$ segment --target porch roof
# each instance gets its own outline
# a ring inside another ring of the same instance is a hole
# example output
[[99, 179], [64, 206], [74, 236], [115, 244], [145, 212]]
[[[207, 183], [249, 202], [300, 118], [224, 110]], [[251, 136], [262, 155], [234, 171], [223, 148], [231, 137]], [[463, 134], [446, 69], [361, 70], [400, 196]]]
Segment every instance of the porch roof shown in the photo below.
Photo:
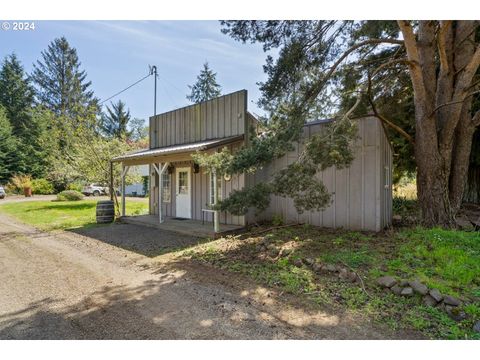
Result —
[[140, 151], [131, 152], [114, 158], [110, 161], [115, 162], [143, 161], [146, 163], [154, 162], [156, 157], [162, 157], [168, 155], [187, 153], [191, 153], [200, 150], [206, 150], [220, 146], [229, 144], [240, 141], [244, 139], [244, 135], [234, 136], [207, 140], [199, 142], [175, 145], [166, 147], [138, 150]]

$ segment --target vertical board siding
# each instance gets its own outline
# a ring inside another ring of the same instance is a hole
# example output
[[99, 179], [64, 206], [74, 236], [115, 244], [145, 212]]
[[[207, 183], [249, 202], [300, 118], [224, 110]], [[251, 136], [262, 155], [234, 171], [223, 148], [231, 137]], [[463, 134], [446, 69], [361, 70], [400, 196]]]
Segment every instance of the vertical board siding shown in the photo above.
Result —
[[175, 110], [162, 114], [150, 118], [150, 147], [155, 148], [195, 142], [206, 140], [245, 134], [247, 114], [246, 110], [247, 98], [247, 93], [245, 89], [237, 92], [219, 97], [208, 101]]
[[[299, 214], [294, 207], [292, 199], [272, 195], [270, 205], [262, 215], [256, 218], [249, 213], [247, 221], [260, 220], [268, 220], [280, 215], [287, 222], [301, 222], [323, 227], [378, 231], [391, 223], [391, 185], [385, 189], [385, 182], [387, 178], [385, 166], [391, 174], [392, 155], [390, 146], [384, 130], [378, 120], [374, 118], [364, 118], [358, 120], [358, 139], [355, 146], [356, 155], [350, 167], [342, 169], [330, 168], [316, 174], [317, 178], [323, 182], [332, 196], [330, 205], [322, 211], [312, 211]], [[294, 150], [283, 157], [274, 161], [252, 177], [252, 183], [267, 182], [273, 174], [296, 160], [302, 148], [301, 144]], [[316, 133], [321, 132], [325, 125], [321, 124], [305, 125], [304, 140]]]

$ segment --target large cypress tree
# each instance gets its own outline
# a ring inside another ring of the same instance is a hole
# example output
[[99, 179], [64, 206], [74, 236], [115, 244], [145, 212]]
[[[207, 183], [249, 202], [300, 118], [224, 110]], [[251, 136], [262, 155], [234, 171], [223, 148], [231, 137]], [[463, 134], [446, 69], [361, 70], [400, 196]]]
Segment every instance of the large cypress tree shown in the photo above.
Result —
[[[376, 22], [330, 21], [225, 21], [223, 31], [239, 41], [261, 42], [265, 50], [278, 49], [278, 58], [268, 57], [264, 68], [268, 76], [267, 81], [260, 86], [263, 94], [261, 104], [275, 115], [282, 114], [282, 110], [287, 108], [285, 121], [298, 134], [304, 121], [308, 121], [313, 110], [321, 103], [325, 96], [332, 94], [338, 99], [350, 92], [335, 76], [340, 72], [359, 68], [366, 70], [357, 74], [354, 90], [356, 95], [355, 103], [346, 114], [351, 115], [363, 98], [369, 98], [370, 109], [383, 123], [403, 136], [414, 147], [418, 196], [425, 224], [429, 226], [453, 226], [464, 192], [474, 132], [480, 124], [480, 110], [473, 105], [479, 99], [480, 44], [478, 21], [400, 21], [387, 23], [375, 30]], [[410, 129], [398, 124], [378, 107], [377, 99], [393, 90], [383, 79], [400, 82], [404, 77], [413, 90], [411, 99], [414, 111], [414, 138]], [[396, 74], [389, 78], [380, 75], [389, 69], [394, 69]], [[366, 62], [371, 55], [379, 56], [374, 63]]]
[[71, 117], [76, 115], [87, 107], [96, 104], [97, 100], [94, 96], [93, 92], [90, 88], [92, 83], [86, 80], [87, 76], [86, 72], [81, 69], [81, 65], [75, 48], [71, 47], [66, 38], [62, 37], [53, 40], [48, 47], [48, 49], [42, 52], [42, 60], [38, 60], [34, 67], [32, 77], [37, 89], [37, 97], [40, 103], [57, 115]]
[[216, 78], [216, 73], [211, 70], [207, 62], [203, 64], [203, 68], [198, 76], [195, 84], [191, 86], [189, 84], [190, 94], [186, 98], [190, 101], [194, 103], [198, 103], [204, 101], [206, 101], [221, 95], [221, 86], [217, 83]]

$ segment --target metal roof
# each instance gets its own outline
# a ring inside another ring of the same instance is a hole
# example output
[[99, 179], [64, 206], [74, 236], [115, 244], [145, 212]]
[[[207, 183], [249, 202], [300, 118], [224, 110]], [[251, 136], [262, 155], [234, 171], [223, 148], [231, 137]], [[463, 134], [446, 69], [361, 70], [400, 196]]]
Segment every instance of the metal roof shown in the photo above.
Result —
[[228, 144], [245, 139], [243, 134], [238, 136], [234, 136], [222, 138], [207, 140], [199, 142], [184, 144], [170, 146], [166, 147], [150, 149], [146, 149], [128, 153], [114, 158], [110, 161], [115, 162], [119, 162], [125, 160], [134, 160], [147, 158], [166, 155], [182, 153], [187, 152], [193, 152], [199, 150], [206, 150], [215, 147]]

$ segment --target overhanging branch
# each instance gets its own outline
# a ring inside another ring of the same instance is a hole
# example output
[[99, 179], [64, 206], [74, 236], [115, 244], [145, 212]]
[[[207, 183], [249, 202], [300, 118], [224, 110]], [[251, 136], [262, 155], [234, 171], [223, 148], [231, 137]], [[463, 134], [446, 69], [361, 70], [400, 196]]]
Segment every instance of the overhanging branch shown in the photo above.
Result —
[[391, 128], [396, 131], [410, 143], [411, 143], [414, 147], [415, 143], [411, 135], [410, 135], [404, 130], [402, 128], [395, 124], [379, 113], [375, 105], [372, 94], [371, 89], [371, 77], [369, 74], [368, 78], [367, 97], [370, 104], [372, 108], [372, 110], [374, 114], [373, 115], [383, 122], [383, 123]]

